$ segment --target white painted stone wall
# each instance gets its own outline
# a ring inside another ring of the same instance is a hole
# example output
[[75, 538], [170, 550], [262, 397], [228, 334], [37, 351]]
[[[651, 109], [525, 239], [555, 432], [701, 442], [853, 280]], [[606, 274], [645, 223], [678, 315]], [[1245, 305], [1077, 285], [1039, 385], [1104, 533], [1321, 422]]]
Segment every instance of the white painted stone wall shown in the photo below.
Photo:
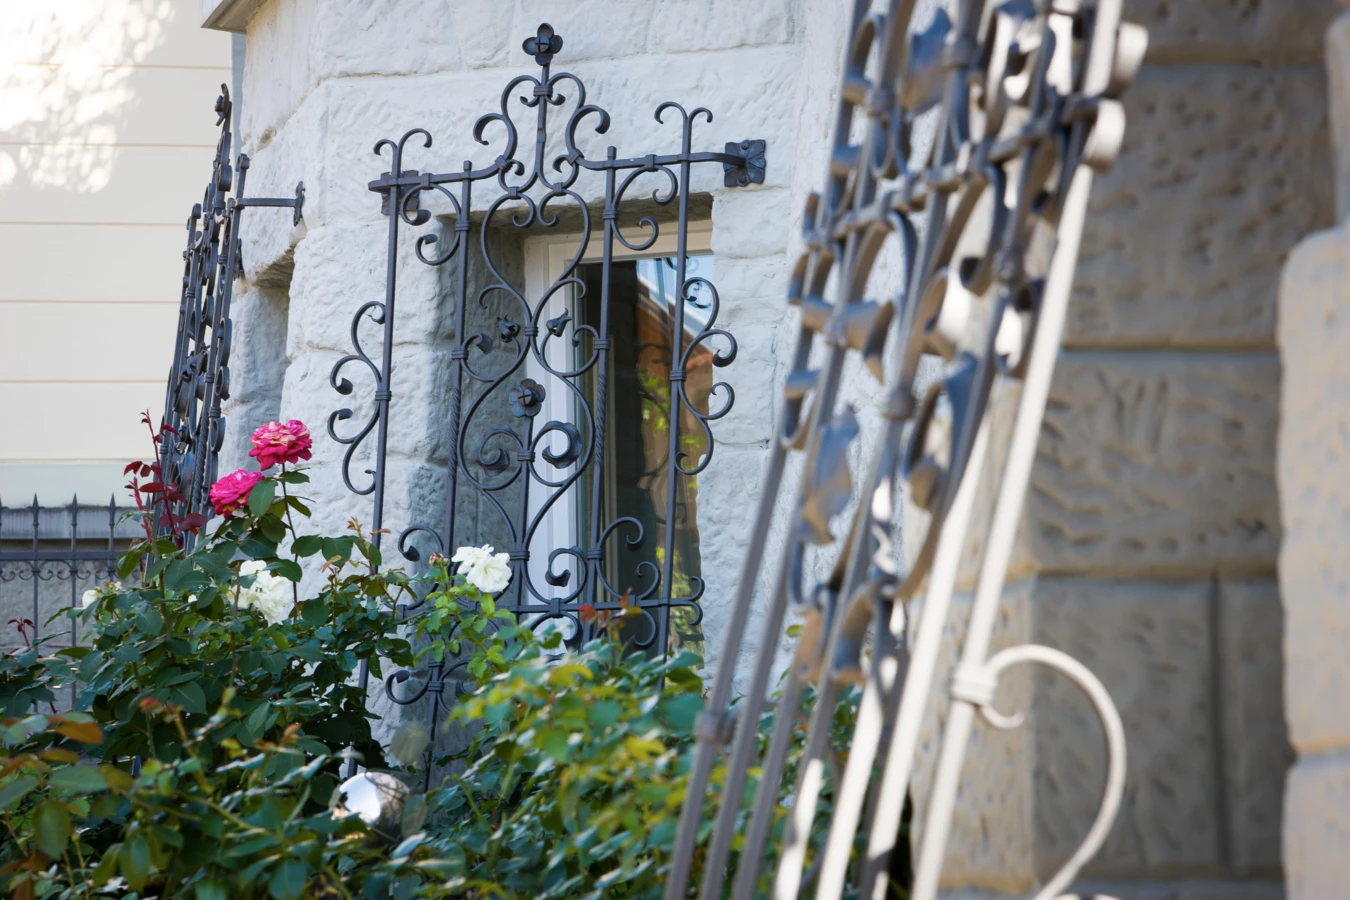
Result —
[[[1077, 655], [1104, 678], [1123, 714], [1130, 741], [1129, 787], [1121, 820], [1086, 884], [1124, 898], [1279, 897], [1280, 795], [1289, 751], [1283, 728], [1279, 594], [1274, 574], [1280, 527], [1274, 465], [1281, 380], [1274, 333], [1277, 272], [1289, 247], [1310, 228], [1331, 221], [1320, 33], [1335, 9], [1332, 0], [1136, 2], [1126, 15], [1152, 29], [1150, 61], [1127, 97], [1130, 125], [1122, 160], [1096, 187], [1074, 304], [998, 641], [1045, 641]], [[702, 147], [750, 137], [768, 140], [768, 180], [760, 188], [727, 190], [711, 170], [695, 186], [710, 198], [724, 322], [740, 339], [741, 354], [725, 375], [737, 391], [736, 411], [716, 425], [716, 462], [700, 480], [700, 526], [708, 588], [704, 627], [715, 662], [745, 664], [758, 652], [759, 622], [752, 622], [739, 660], [716, 659], [742, 547], [796, 322], [782, 299], [805, 193], [821, 184], [847, 9], [835, 0], [667, 0], [659, 2], [533, 0], [228, 0], [248, 38], [242, 142], [254, 159], [249, 191], [284, 195], [301, 178], [309, 189], [303, 226], [259, 215], [246, 230], [245, 320], [261, 309], [274, 318], [237, 324], [276, 341], [285, 308], [285, 367], [272, 351], [240, 355], [236, 376], [259, 387], [251, 399], [239, 391], [236, 418], [301, 417], [318, 431], [340, 399], [327, 382], [332, 363], [349, 350], [348, 319], [362, 301], [383, 298], [385, 221], [366, 183], [388, 168], [369, 148], [418, 125], [435, 135], [433, 148], [411, 150], [407, 166], [448, 172], [466, 155], [482, 163], [498, 151], [472, 144], [469, 130], [514, 73], [535, 70], [518, 46], [544, 20], [566, 38], [555, 68], [576, 72], [615, 120], [607, 136], [583, 143], [591, 157], [613, 142], [624, 156], [672, 146], [675, 134], [650, 119], [662, 99], [710, 107], [717, 119], [695, 132]], [[1007, 699], [1031, 704], [1031, 726], [1009, 734], [976, 734], [944, 879], [947, 887], [1007, 894], [1023, 891], [1070, 853], [1094, 812], [1104, 764], [1098, 728], [1071, 687], [1028, 677]], [[437, 521], [444, 485], [445, 364], [454, 327], [444, 293], [451, 269], [429, 270], [403, 247], [386, 522], [396, 532], [415, 519]], [[369, 516], [369, 501], [346, 492], [337, 476], [338, 447], [318, 440], [312, 490], [324, 529]], [[845, 396], [859, 408], [865, 448], [875, 422], [876, 392], [866, 373], [851, 371]], [[885, 263], [873, 281], [879, 293], [894, 286]], [[356, 422], [370, 386], [357, 383]]]

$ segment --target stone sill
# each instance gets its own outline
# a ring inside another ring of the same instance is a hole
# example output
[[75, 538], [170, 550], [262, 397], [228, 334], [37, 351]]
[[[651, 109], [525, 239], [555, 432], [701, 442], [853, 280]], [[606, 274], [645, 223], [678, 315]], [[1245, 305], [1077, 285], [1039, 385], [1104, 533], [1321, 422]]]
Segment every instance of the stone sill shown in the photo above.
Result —
[[248, 20], [264, 4], [267, 0], [200, 0], [201, 27], [210, 29], [244, 34]]

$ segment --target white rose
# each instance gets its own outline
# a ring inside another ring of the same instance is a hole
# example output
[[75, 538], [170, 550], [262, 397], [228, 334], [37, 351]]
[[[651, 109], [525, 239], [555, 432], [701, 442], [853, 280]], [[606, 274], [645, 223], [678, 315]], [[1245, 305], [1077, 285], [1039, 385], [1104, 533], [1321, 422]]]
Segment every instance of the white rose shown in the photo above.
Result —
[[104, 592], [111, 593], [120, 592], [123, 588], [121, 581], [111, 580], [103, 582], [100, 588], [92, 588], [84, 592], [81, 599], [82, 608], [87, 608], [97, 601]]
[[484, 545], [480, 548], [470, 547], [459, 547], [452, 558], [452, 562], [459, 563], [457, 573], [465, 576], [467, 583], [485, 593], [497, 593], [505, 589], [510, 581], [509, 555], [505, 553], [494, 553], [492, 545]]
[[287, 619], [293, 605], [293, 598], [289, 581], [267, 570], [265, 561], [246, 561], [240, 568], [240, 576], [253, 575], [254, 579], [252, 585], [239, 591], [237, 601], [238, 607], [242, 609], [255, 608], [271, 624], [277, 624]]

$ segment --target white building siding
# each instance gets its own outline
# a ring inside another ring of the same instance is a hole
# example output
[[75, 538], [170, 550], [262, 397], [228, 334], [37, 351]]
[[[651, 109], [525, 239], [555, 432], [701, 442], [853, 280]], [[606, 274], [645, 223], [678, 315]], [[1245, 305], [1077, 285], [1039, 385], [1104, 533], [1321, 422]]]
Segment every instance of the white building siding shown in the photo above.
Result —
[[73, 492], [94, 503], [121, 492], [123, 464], [148, 454], [147, 434], [138, 421], [142, 409], [159, 413], [172, 352], [187, 214], [205, 186], [217, 134], [211, 108], [221, 83], [230, 81], [230, 38], [200, 30], [192, 0], [0, 0], [0, 414], [0, 502], [68, 503]]

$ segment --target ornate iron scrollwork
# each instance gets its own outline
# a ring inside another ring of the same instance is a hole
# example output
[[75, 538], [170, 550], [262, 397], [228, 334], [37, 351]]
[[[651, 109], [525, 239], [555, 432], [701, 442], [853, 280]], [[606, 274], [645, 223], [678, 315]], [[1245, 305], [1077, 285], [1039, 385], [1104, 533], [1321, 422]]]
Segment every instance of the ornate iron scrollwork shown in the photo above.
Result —
[[[490, 147], [489, 132], [500, 142], [492, 162], [442, 174], [408, 168], [409, 147], [430, 148], [433, 136], [420, 127], [374, 145], [376, 154], [388, 151], [390, 170], [369, 185], [389, 217], [385, 298], [358, 308], [351, 325], [353, 351], [335, 364], [329, 381], [343, 395], [354, 389], [344, 372], [350, 365], [373, 381], [373, 409], [359, 429], [344, 434], [337, 425], [356, 415], [344, 407], [330, 416], [329, 435], [346, 447], [342, 472], [349, 490], [373, 496], [373, 526], [383, 529], [393, 347], [396, 343], [397, 251], [402, 230], [431, 224], [431, 204], [440, 204], [444, 233], [424, 232], [415, 239], [414, 252], [429, 267], [453, 263], [455, 336], [450, 358], [448, 485], [444, 518], [437, 529], [422, 523], [403, 531], [398, 545], [410, 559], [421, 555], [412, 537], [445, 552], [462, 543], [482, 543], [481, 530], [490, 526], [503, 536], [513, 571], [512, 583], [497, 605], [537, 625], [552, 619], [584, 641], [592, 627], [577, 612], [584, 603], [602, 612], [628, 603], [639, 609], [651, 627], [633, 639], [639, 644], [664, 649], [672, 608], [697, 608], [703, 585], [695, 576], [684, 596], [673, 582], [674, 528], [665, 527], [664, 548], [634, 568], [640, 584], [618, 583], [606, 566], [606, 546], [637, 547], [649, 536], [639, 520], [605, 503], [606, 436], [613, 342], [610, 279], [615, 252], [650, 253], [664, 229], [673, 230], [675, 300], [668, 311], [671, 349], [663, 386], [665, 511], [675, 516], [677, 483], [705, 469], [713, 454], [711, 422], [727, 414], [734, 399], [729, 384], [714, 385], [717, 409], [699, 409], [685, 388], [692, 357], [717, 368], [733, 362], [736, 345], [731, 333], [716, 325], [719, 304], [712, 283], [687, 271], [692, 175], [695, 167], [721, 164], [728, 185], [760, 183], [764, 174], [764, 141], [749, 140], [708, 152], [693, 150], [695, 122], [712, 113], [664, 102], [655, 110], [656, 121], [677, 123], [679, 151], [622, 159], [612, 145], [602, 159], [589, 159], [577, 145], [583, 125], [602, 135], [609, 129], [610, 114], [587, 101], [585, 84], [571, 73], [550, 70], [563, 38], [545, 23], [522, 45], [541, 70], [513, 78], [501, 93], [499, 110], [482, 115], [473, 129], [474, 140]], [[566, 220], [577, 230], [577, 252], [534, 296], [512, 279], [494, 247], [494, 233], [562, 232]], [[588, 291], [580, 272], [585, 247], [602, 248], [598, 318], [586, 321], [575, 307]], [[566, 508], [576, 510], [574, 533], [543, 547], [539, 529]], [[621, 225], [629, 198], [653, 184], [635, 234]], [[687, 459], [681, 440], [682, 419], [701, 432], [706, 450], [697, 462]], [[365, 319], [382, 327], [379, 359], [364, 349], [359, 332]], [[482, 521], [465, 524], [456, 506], [466, 493], [476, 495]], [[577, 181], [593, 173], [602, 205], [597, 217]], [[549, 135], [550, 109], [573, 103], [560, 134]], [[533, 115], [532, 131], [515, 122], [513, 96]], [[366, 454], [372, 461], [367, 478], [353, 478], [352, 468]], [[697, 293], [697, 315], [687, 318], [684, 300]], [[494, 316], [496, 325], [470, 325], [471, 319]], [[439, 691], [433, 691], [432, 720], [439, 714]], [[442, 682], [437, 670], [426, 683]], [[546, 555], [548, 566], [530, 565]], [[483, 286], [470, 287], [470, 272]]]
[[[732, 887], [736, 900], [757, 896], [763, 858], [805, 687], [817, 687], [774, 881], [774, 897], [787, 900], [808, 889], [820, 900], [836, 900], [844, 893], [856, 845], [867, 844], [852, 874], [854, 896], [888, 897], [888, 862], [898, 831], [976, 489], [991, 440], [1008, 440], [965, 642], [950, 690], [951, 709], [926, 810], [912, 898], [933, 899], [973, 717], [977, 711], [999, 728], [1017, 724], [992, 708], [993, 691], [1006, 668], [1027, 661], [1049, 666], [1083, 687], [1104, 724], [1110, 757], [1102, 808], [1082, 846], [1036, 897], [1058, 895], [1104, 840], [1123, 788], [1124, 740], [1118, 715], [1098, 680], [1056, 649], [1025, 645], [989, 655], [989, 647], [1061, 338], [1093, 172], [1110, 166], [1121, 144], [1124, 116], [1117, 98], [1137, 70], [1147, 41], [1142, 29], [1120, 22], [1121, 0], [1007, 0], [987, 10], [983, 0], [958, 0], [954, 21], [939, 9], [929, 29], [911, 35], [912, 0], [890, 0], [884, 14], [855, 3], [825, 186], [805, 207], [805, 248], [793, 272], [788, 299], [802, 314], [794, 366], [783, 387], [783, 428], [773, 449], [709, 705], [695, 730], [699, 738], [665, 895], [685, 900], [714, 761], [728, 742], [732, 744], [702, 878], [701, 898], [721, 898], [751, 767], [761, 772]], [[767, 566], [775, 573], [760, 648], [742, 709], [757, 710], [766, 692], [789, 603], [806, 618], [761, 759], [753, 721], [735, 726], [730, 694], [759, 571]], [[858, 424], [839, 396], [845, 359], [854, 353], [881, 381], [883, 350], [894, 321], [882, 424], [868, 472], [859, 477], [849, 469]], [[864, 692], [845, 767], [835, 778], [829, 829], [813, 831], [837, 704], [844, 685], [860, 682]], [[914, 551], [904, 571], [894, 557], [892, 524], [902, 484], [930, 522], [926, 533], [905, 535]], [[896, 295], [878, 303], [864, 299], [875, 262], [889, 244], [903, 261]], [[997, 379], [1021, 383], [1010, 436], [991, 434], [990, 402]], [[779, 555], [766, 550], [773, 517], [790, 500], [789, 544]], [[921, 357], [940, 358], [943, 374], [920, 398], [915, 388]], [[834, 557], [829, 573], [818, 585], [805, 584], [807, 551]], [[860, 482], [862, 494], [841, 542], [829, 530]], [[784, 484], [788, 457], [804, 454], [799, 485]], [[920, 147], [916, 122], [936, 124], [932, 147]], [[905, 603], [921, 593], [925, 601], [916, 622], [906, 622]]]
[[239, 231], [242, 210], [247, 206], [286, 207], [293, 209], [293, 225], [301, 221], [305, 187], [299, 182], [293, 198], [246, 198], [245, 183], [250, 161], [243, 153], [231, 164], [231, 98], [224, 84], [214, 106], [220, 130], [211, 177], [201, 202], [194, 206], [186, 224], [187, 238], [174, 357], [168, 378], [162, 424], [173, 430], [161, 449], [164, 483], [176, 484], [181, 498], [172, 505], [176, 518], [210, 513], [208, 492], [217, 475], [217, 456], [222, 444], [226, 425], [220, 404], [230, 396], [231, 308], [234, 280], [242, 271]]

